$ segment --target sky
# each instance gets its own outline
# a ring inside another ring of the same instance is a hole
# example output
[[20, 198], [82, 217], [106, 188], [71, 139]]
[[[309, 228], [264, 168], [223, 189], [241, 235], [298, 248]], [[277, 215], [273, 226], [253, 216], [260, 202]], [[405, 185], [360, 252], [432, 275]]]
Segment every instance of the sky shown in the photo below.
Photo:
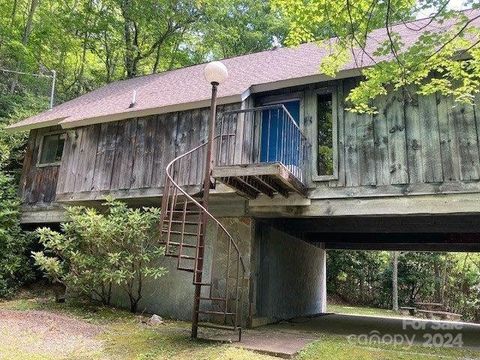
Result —
[[[468, 7], [464, 5], [465, 0], [450, 0], [448, 7], [449, 9], [456, 10], [462, 10]], [[426, 10], [421, 12], [417, 15], [417, 18], [421, 18], [428, 17], [431, 13], [431, 11]]]

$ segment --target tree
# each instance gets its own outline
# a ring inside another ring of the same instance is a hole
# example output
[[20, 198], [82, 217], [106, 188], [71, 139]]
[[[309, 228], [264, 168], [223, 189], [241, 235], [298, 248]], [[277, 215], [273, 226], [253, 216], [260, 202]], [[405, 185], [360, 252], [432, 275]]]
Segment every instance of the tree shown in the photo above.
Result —
[[33, 238], [27, 233], [23, 232], [20, 226], [20, 200], [17, 195], [21, 164], [23, 159], [23, 150], [26, 138], [24, 134], [16, 135], [5, 133], [5, 127], [18, 118], [38, 110], [34, 105], [31, 109], [26, 104], [35, 104], [35, 102], [19, 96], [6, 94], [0, 98], [0, 297], [11, 296], [19, 286], [32, 279], [33, 275], [31, 263], [29, 261], [28, 252]]
[[270, 49], [274, 40], [281, 43], [285, 38], [287, 31], [287, 25], [278, 11], [273, 10], [270, 1], [262, 0], [212, 0], [210, 5], [205, 7], [201, 25], [201, 35], [197, 36], [198, 41], [194, 46], [195, 55], [200, 61], [210, 55], [216, 58], [231, 57]]
[[144, 279], [150, 277], [156, 279], [164, 275], [167, 271], [156, 263], [163, 254], [163, 248], [158, 245], [158, 228], [159, 210], [154, 208], [131, 209], [121, 202], [108, 199], [106, 203], [107, 213], [100, 213], [94, 209], [83, 207], [72, 207], [68, 209], [68, 222], [62, 224], [62, 232], [53, 231], [48, 228], [43, 228], [36, 230], [41, 244], [45, 247], [45, 251], [32, 253], [35, 262], [50, 280], [64, 284], [69, 292], [76, 293], [101, 300], [103, 304], [110, 304], [113, 286], [119, 286], [124, 290], [130, 301], [130, 311], [136, 312], [143, 295]]
[[398, 258], [399, 252], [397, 251], [393, 251], [392, 254], [392, 268], [393, 266], [392, 275], [392, 302], [393, 304], [392, 309], [397, 312], [399, 311], [398, 294]]
[[[480, 18], [480, 13], [472, 13], [469, 18], [466, 13], [448, 10], [449, 0], [388, 0], [379, 2], [375, 0], [342, 1], [318, 0], [273, 0], [273, 4], [285, 17], [289, 24], [289, 31], [286, 41], [290, 46], [310, 41], [317, 41], [331, 52], [321, 63], [321, 72], [333, 76], [348, 62], [355, 61], [358, 67], [373, 65], [362, 70], [364, 80], [347, 95], [352, 104], [351, 111], [374, 113], [376, 109], [371, 106], [371, 101], [380, 95], [386, 94], [389, 87], [395, 90], [414, 85], [418, 93], [426, 95], [438, 92], [444, 95], [453, 96], [457, 102], [473, 103], [474, 95], [480, 91], [480, 29], [471, 25]], [[411, 30], [419, 33], [418, 39], [412, 44], [404, 44], [395, 24], [402, 24]], [[377, 28], [383, 28], [386, 34], [385, 39], [372, 49], [367, 49], [368, 34]], [[408, 22], [420, 12], [430, 10], [432, 18], [416, 28], [411, 27]], [[454, 25], [447, 30], [439, 31], [431, 31], [427, 26], [433, 22], [442, 23], [446, 21], [453, 21]], [[465, 3], [477, 9], [480, 3], [469, 0]], [[331, 41], [325, 41], [331, 38], [336, 38]], [[458, 62], [459, 58], [466, 59]]]

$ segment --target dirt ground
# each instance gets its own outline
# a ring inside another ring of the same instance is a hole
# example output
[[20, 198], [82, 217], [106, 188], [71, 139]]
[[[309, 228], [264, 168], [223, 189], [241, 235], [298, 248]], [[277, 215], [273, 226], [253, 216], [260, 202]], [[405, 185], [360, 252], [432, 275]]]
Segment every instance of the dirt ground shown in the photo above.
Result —
[[[350, 341], [352, 335], [372, 334], [372, 328], [379, 334], [402, 334], [402, 319], [339, 314], [312, 318], [304, 318], [244, 331], [243, 342], [238, 344], [231, 333], [226, 334], [209, 329], [201, 329], [202, 340], [192, 341], [190, 337], [190, 323], [166, 319], [162, 325], [148, 325], [148, 316], [131, 314], [120, 309], [80, 304], [58, 304], [51, 300], [33, 298], [0, 302], [0, 359], [31, 360], [56, 360], [60, 359], [91, 360], [194, 360], [274, 360], [273, 354], [284, 357], [292, 357], [299, 360], [333, 360], [354, 359], [373, 360], [386, 359], [393, 360], [480, 359], [480, 325], [463, 324], [460, 331], [465, 345], [460, 347], [426, 347], [417, 342], [412, 346], [354, 342]], [[426, 325], [425, 333], [433, 332], [430, 322], [419, 320]], [[421, 341], [423, 333], [415, 333]], [[225, 342], [224, 336], [233, 340]]]
[[[2, 346], [9, 349], [8, 353], [17, 353], [24, 357], [31, 353], [32, 358], [42, 358], [43, 356], [63, 358], [75, 356], [75, 354], [93, 354], [102, 350], [102, 341], [96, 336], [103, 332], [102, 326], [88, 323], [84, 321], [67, 316], [44, 311], [9, 311], [0, 311], [0, 334]], [[2, 359], [2, 354], [0, 354], [0, 359]]]

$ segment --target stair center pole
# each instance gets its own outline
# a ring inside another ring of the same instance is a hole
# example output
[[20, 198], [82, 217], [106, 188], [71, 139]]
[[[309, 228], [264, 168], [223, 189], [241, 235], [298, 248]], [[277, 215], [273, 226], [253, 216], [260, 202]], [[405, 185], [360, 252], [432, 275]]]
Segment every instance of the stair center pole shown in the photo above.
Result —
[[[206, 213], [202, 211], [201, 222], [200, 236], [198, 240], [198, 245], [197, 258], [194, 276], [195, 278], [195, 289], [191, 338], [197, 339], [199, 316], [201, 291], [202, 287], [202, 280], [204, 260], [205, 241], [207, 230], [208, 217]], [[215, 150], [214, 144], [216, 112], [216, 103], [218, 82], [211, 82], [212, 87], [211, 106], [208, 127], [209, 125], [208, 141], [205, 165], [205, 174], [203, 184], [203, 194], [202, 205], [208, 210], [208, 204], [210, 187], [211, 173], [213, 165]]]

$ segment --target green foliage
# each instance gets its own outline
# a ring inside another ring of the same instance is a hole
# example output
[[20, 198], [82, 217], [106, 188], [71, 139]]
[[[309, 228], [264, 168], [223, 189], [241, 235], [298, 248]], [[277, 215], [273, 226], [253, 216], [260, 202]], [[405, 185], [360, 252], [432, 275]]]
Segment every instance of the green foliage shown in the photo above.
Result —
[[[472, 26], [473, 19], [468, 19], [465, 13], [448, 10], [448, 1], [428, 0], [417, 1], [411, 0], [391, 0], [380, 2], [364, 0], [342, 2], [326, 0], [273, 0], [274, 7], [283, 14], [289, 25], [289, 32], [286, 39], [287, 45], [296, 45], [304, 42], [318, 41], [321, 47], [325, 47], [329, 55], [322, 62], [320, 69], [323, 73], [333, 77], [347, 63], [354, 62], [360, 67], [365, 66], [366, 61], [374, 65], [362, 70], [364, 80], [349, 93], [348, 99], [351, 103], [351, 111], [362, 113], [375, 113], [375, 109], [371, 104], [373, 99], [381, 95], [385, 95], [390, 89], [397, 90], [413, 84], [420, 94], [432, 94], [438, 92], [444, 95], [453, 97], [457, 102], [473, 104], [474, 96], [480, 92], [480, 28]], [[435, 20], [440, 24], [453, 19], [455, 25], [448, 30], [436, 31], [424, 31], [424, 26], [410, 25], [410, 30], [418, 32], [418, 39], [412, 44], [406, 44], [394, 26], [399, 23], [408, 23], [418, 12], [427, 10], [434, 15]], [[368, 34], [378, 28], [385, 28], [385, 40], [366, 48]], [[474, 8], [479, 6], [477, 2], [470, 0], [464, 4]]]
[[16, 184], [13, 177], [6, 174], [0, 170], [0, 297], [12, 295], [15, 290], [32, 276], [31, 269], [28, 259], [27, 251], [32, 239], [28, 234], [23, 233], [19, 225], [19, 203], [16, 194]]
[[[270, 2], [266, 0], [141, 0], [67, 1], [45, 0], [0, 0], [0, 68], [49, 75], [55, 69], [58, 75], [56, 103], [62, 102], [115, 80], [163, 71], [207, 61], [213, 58], [238, 55], [269, 49], [274, 37], [282, 40], [286, 33], [286, 26], [279, 13], [271, 9]], [[0, 70], [0, 92], [30, 91], [48, 98], [50, 82], [43, 78], [9, 76], [3, 82]]]
[[37, 230], [40, 242], [46, 249], [42, 252], [34, 252], [33, 257], [40, 268], [51, 280], [65, 284], [68, 291], [100, 299], [105, 305], [110, 303], [113, 285], [119, 286], [126, 292], [130, 300], [130, 309], [134, 313], [142, 296], [144, 278], [158, 278], [165, 274], [166, 270], [155, 263], [163, 253], [163, 248], [158, 245], [158, 228], [159, 210], [155, 208], [131, 209], [121, 202], [108, 199], [106, 203], [107, 213], [100, 213], [95, 209], [84, 207], [72, 207], [68, 209], [68, 222], [62, 224], [62, 233], [43, 228]]
[[28, 97], [13, 96], [0, 96], [0, 296], [10, 296], [21, 285], [32, 278], [32, 268], [28, 256], [28, 250], [32, 242], [32, 237], [20, 229], [20, 201], [17, 196], [19, 175], [23, 158], [23, 150], [26, 139], [25, 134], [6, 134], [5, 127], [14, 119], [36, 110], [35, 102]]
[[[480, 254], [472, 253], [409, 252], [402, 252], [399, 257], [398, 276], [399, 302], [401, 307], [416, 302], [440, 302], [452, 311], [462, 314], [464, 320], [480, 321]], [[391, 308], [392, 302], [392, 267], [391, 254], [383, 251], [329, 251], [327, 264], [328, 286], [329, 293], [337, 295], [352, 304]]]

